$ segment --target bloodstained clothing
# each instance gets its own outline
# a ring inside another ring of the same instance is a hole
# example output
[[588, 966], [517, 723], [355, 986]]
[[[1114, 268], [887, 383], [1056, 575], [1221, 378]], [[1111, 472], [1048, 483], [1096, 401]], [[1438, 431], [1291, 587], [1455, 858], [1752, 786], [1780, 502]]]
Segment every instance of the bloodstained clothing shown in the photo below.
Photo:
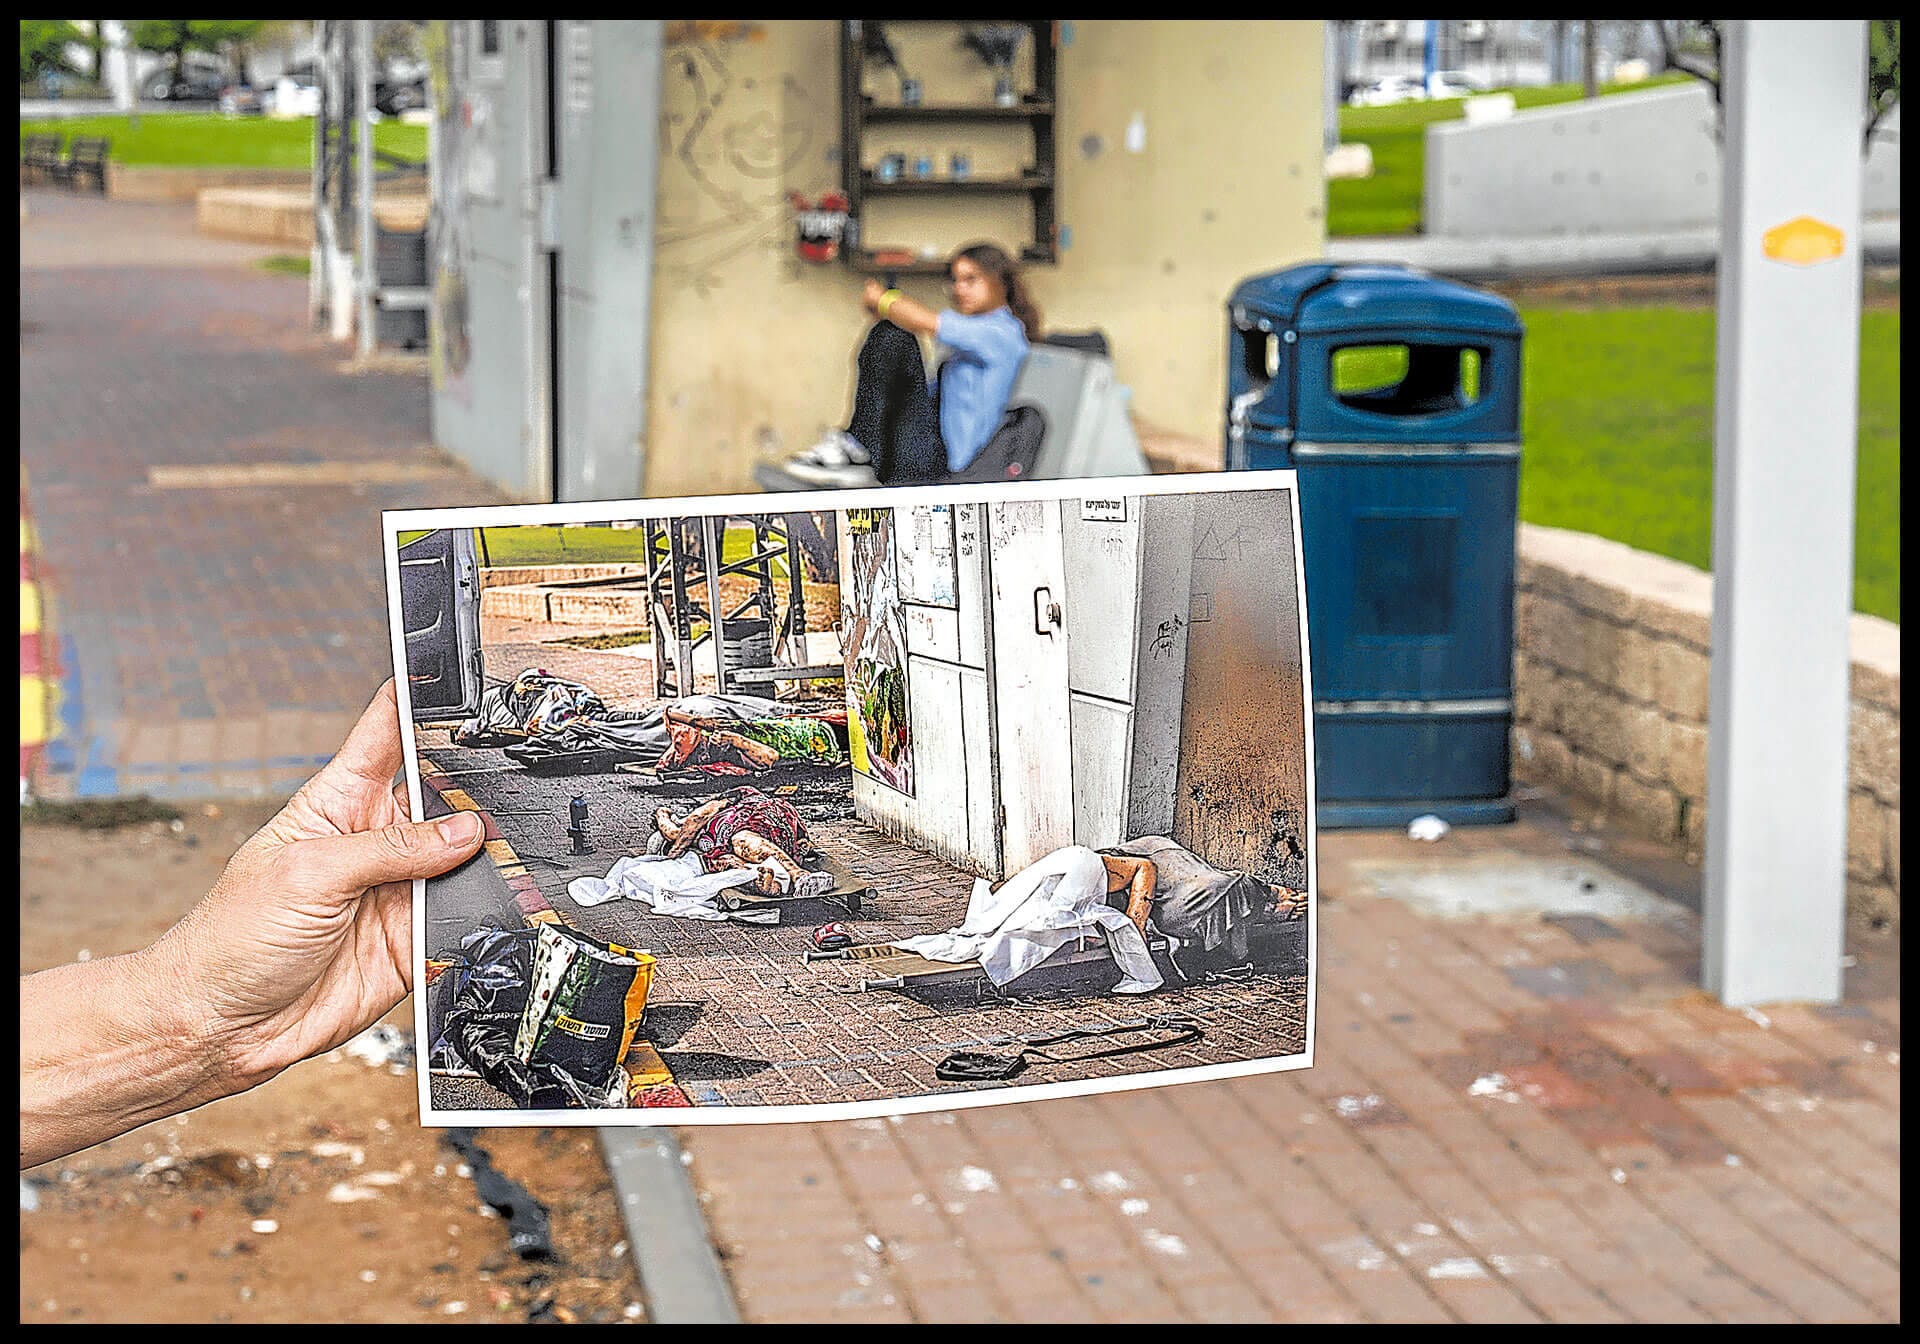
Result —
[[795, 808], [783, 800], [769, 796], [751, 786], [740, 786], [727, 793], [727, 805], [708, 820], [694, 839], [693, 848], [709, 872], [725, 867], [732, 854], [731, 844], [734, 836], [744, 831], [750, 831], [768, 840], [796, 859], [813, 850], [804, 822]]

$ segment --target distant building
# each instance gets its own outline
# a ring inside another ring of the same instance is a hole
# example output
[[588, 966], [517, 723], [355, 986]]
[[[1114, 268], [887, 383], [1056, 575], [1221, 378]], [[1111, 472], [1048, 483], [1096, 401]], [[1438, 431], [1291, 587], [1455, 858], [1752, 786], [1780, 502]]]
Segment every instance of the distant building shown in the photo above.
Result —
[[[1437, 25], [1435, 69], [1461, 73], [1475, 87], [1520, 87], [1579, 81], [1582, 77], [1583, 20], [1444, 20], [1356, 19], [1333, 21], [1339, 31], [1345, 90], [1394, 75], [1423, 75], [1429, 24]], [[1644, 60], [1658, 66], [1661, 49], [1655, 20], [1603, 20], [1597, 22], [1597, 77], [1605, 83], [1622, 61]]]

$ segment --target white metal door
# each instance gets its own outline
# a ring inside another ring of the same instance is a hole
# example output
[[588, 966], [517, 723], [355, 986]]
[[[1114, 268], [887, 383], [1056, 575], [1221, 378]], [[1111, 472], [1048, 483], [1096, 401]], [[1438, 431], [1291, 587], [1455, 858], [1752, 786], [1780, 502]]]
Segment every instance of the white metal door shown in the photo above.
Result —
[[988, 505], [991, 679], [1000, 810], [1001, 851], [1005, 872], [1014, 872], [1054, 849], [1073, 843], [1073, 784], [1065, 573], [1059, 504], [1034, 501]]

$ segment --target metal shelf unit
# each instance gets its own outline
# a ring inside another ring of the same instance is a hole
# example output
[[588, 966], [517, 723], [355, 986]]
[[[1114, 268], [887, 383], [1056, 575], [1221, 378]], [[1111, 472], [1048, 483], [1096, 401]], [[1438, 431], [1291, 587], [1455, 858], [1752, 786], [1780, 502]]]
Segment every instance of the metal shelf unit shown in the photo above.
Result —
[[[1033, 239], [1020, 249], [1023, 264], [1052, 264], [1058, 260], [1056, 122], [1058, 35], [1057, 20], [1006, 20], [1029, 28], [1034, 48], [1034, 86], [1017, 105], [977, 104], [904, 105], [879, 103], [863, 93], [864, 24], [876, 20], [841, 21], [842, 189], [849, 202], [850, 235], [841, 260], [853, 270], [899, 274], [945, 274], [945, 261], [877, 262], [865, 239], [864, 216], [868, 197], [895, 196], [1028, 195], [1032, 205]], [[865, 169], [863, 149], [869, 125], [1026, 123], [1033, 133], [1033, 162], [1017, 178], [903, 178], [884, 182]], [[949, 20], [958, 26], [971, 21]]]

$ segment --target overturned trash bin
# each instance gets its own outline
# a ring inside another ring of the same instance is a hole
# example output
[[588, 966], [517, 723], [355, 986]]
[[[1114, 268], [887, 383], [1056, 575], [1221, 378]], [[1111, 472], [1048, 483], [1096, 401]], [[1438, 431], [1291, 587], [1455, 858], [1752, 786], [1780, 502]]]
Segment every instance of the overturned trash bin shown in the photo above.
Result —
[[1511, 303], [1494, 295], [1400, 266], [1309, 264], [1251, 278], [1236, 288], [1229, 303], [1227, 464], [1230, 469], [1292, 468], [1298, 471], [1312, 665], [1318, 825], [1329, 827], [1401, 826], [1426, 813], [1456, 825], [1509, 822], [1515, 534], [1519, 459], [1521, 323]]

